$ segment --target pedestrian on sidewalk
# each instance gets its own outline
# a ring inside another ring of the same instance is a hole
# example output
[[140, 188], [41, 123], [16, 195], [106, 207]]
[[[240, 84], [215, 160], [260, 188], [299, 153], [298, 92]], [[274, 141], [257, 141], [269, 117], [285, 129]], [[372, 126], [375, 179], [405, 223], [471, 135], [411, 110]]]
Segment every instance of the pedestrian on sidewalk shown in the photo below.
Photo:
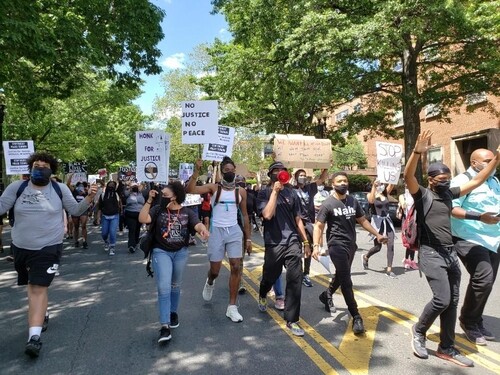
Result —
[[[496, 216], [500, 210], [500, 184], [493, 172], [483, 184], [467, 195], [453, 200], [453, 206], [451, 222], [453, 241], [459, 257], [470, 276], [464, 300], [459, 318], [460, 324], [468, 340], [477, 345], [486, 345], [488, 340], [494, 340], [496, 336], [483, 326], [483, 312], [496, 279], [500, 261], [500, 217]], [[460, 186], [479, 173], [496, 156], [488, 149], [477, 149], [471, 154], [469, 167], [466, 172], [455, 177], [451, 182], [451, 186]]]
[[28, 341], [25, 347], [25, 353], [32, 357], [38, 357], [42, 346], [40, 337], [46, 314], [48, 303], [48, 290], [58, 269], [63, 247], [64, 227], [64, 208], [72, 215], [78, 216], [88, 209], [97, 190], [95, 185], [90, 186], [88, 195], [78, 204], [66, 184], [51, 181], [51, 175], [57, 173], [58, 161], [51, 155], [44, 152], [38, 152], [31, 155], [27, 161], [30, 174], [30, 181], [23, 186], [24, 181], [17, 181], [10, 184], [0, 198], [0, 214], [7, 212], [10, 208], [14, 208], [15, 219], [11, 234], [15, 268], [18, 274], [18, 285], [27, 285], [28, 303], [28, 318], [29, 330]]
[[427, 152], [431, 145], [432, 132], [427, 130], [419, 134], [413, 151], [405, 167], [404, 178], [410, 192], [414, 198], [419, 229], [419, 267], [426, 277], [433, 294], [432, 300], [426, 305], [416, 324], [411, 328], [412, 338], [412, 348], [415, 355], [423, 359], [429, 358], [426, 346], [426, 334], [436, 318], [440, 316], [440, 340], [436, 354], [440, 358], [444, 359], [465, 367], [473, 367], [473, 361], [461, 354], [455, 347], [455, 331], [461, 274], [460, 266], [456, 249], [453, 243], [450, 217], [452, 209], [452, 200], [466, 195], [482, 184], [494, 170], [500, 162], [500, 153], [478, 173], [473, 178], [459, 186], [450, 188], [451, 172], [447, 166], [441, 163], [434, 163], [429, 166], [427, 171], [429, 187], [425, 188], [419, 185], [415, 174], [420, 155]]
[[160, 203], [151, 209], [151, 205], [159, 192], [153, 189], [149, 191], [148, 197], [139, 214], [139, 222], [149, 225], [154, 220], [153, 227], [152, 264], [157, 287], [158, 298], [159, 320], [161, 325], [158, 343], [162, 343], [171, 339], [171, 329], [179, 326], [178, 312], [183, 274], [188, 258], [189, 237], [191, 232], [195, 231], [204, 239], [209, 238], [209, 233], [193, 210], [182, 206], [186, 195], [184, 188], [180, 182], [176, 181], [164, 187], [161, 192], [162, 196]]

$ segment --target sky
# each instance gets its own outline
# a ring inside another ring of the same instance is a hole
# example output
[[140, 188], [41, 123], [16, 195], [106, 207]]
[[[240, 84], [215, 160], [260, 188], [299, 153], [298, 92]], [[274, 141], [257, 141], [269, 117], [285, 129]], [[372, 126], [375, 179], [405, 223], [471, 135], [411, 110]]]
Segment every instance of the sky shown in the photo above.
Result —
[[[210, 0], [154, 0], [151, 2], [163, 9], [166, 14], [162, 23], [163, 32], [165, 36], [159, 45], [162, 55], [159, 61], [165, 73], [171, 69], [183, 68], [195, 46], [204, 43], [211, 43], [216, 37], [226, 41], [230, 39], [230, 34], [227, 30], [227, 24], [223, 16], [219, 14], [215, 15], [210, 14], [212, 7]], [[154, 100], [158, 96], [163, 95], [163, 90], [160, 84], [160, 75], [154, 76], [144, 76], [145, 83], [142, 87], [143, 93], [135, 102], [145, 114], [151, 114]]]

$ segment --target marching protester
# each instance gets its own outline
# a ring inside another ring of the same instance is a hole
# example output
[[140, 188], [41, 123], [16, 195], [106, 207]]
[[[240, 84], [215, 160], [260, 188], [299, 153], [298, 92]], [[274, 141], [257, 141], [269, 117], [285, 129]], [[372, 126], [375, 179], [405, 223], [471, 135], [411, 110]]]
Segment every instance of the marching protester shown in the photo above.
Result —
[[[245, 244], [244, 248], [249, 255], [252, 250], [251, 232], [247, 212], [247, 195], [245, 189], [237, 188], [235, 181], [236, 173], [236, 167], [233, 161], [228, 157], [224, 157], [220, 165], [222, 176], [220, 183], [212, 183], [201, 185], [195, 185], [204, 161], [197, 159], [195, 169], [187, 187], [187, 192], [195, 194], [212, 194], [212, 222], [210, 228], [210, 234], [207, 251], [210, 267], [202, 294], [204, 301], [211, 301], [214, 289], [215, 279], [218, 277], [224, 256], [227, 252], [230, 266], [229, 289], [229, 304], [226, 311], [226, 316], [234, 322], [242, 322], [243, 318], [239, 312], [236, 304], [241, 275], [240, 270], [242, 259], [243, 240]], [[243, 218], [243, 231], [238, 224], [238, 217], [240, 211]]]
[[125, 202], [124, 215], [125, 219], [125, 223], [128, 229], [128, 250], [130, 253], [134, 253], [139, 240], [141, 225], [139, 221], [139, 213], [143, 208], [145, 201], [137, 183], [132, 183], [129, 188], [124, 189]]
[[99, 199], [99, 208], [101, 219], [101, 235], [104, 242], [104, 250], [111, 256], [115, 256], [116, 237], [119, 224], [119, 219], [122, 208], [122, 202], [120, 197], [116, 190], [118, 184], [114, 181], [109, 181]]
[[335, 292], [340, 287], [350, 314], [353, 319], [352, 327], [354, 334], [361, 334], [365, 332], [363, 321], [358, 309], [354, 294], [351, 273], [352, 263], [357, 249], [356, 238], [356, 222], [375, 237], [379, 243], [383, 244], [387, 243], [387, 238], [381, 234], [369, 223], [359, 202], [352, 196], [347, 194], [348, 188], [348, 178], [346, 172], [335, 172], [332, 177], [333, 193], [322, 204], [319, 210], [314, 228], [312, 256], [317, 260], [325, 226], [327, 226], [327, 242], [330, 258], [335, 267], [336, 272], [327, 289], [320, 294], [319, 298], [328, 312], [336, 312], [332, 297]]
[[[308, 237], [308, 241], [312, 242], [313, 230], [315, 219], [314, 197], [318, 192], [318, 186], [323, 186], [325, 180], [327, 179], [328, 173], [328, 169], [323, 169], [319, 178], [312, 182], [307, 184], [307, 178], [306, 171], [302, 169], [299, 169], [295, 172], [294, 177], [296, 182], [295, 191], [298, 195], [300, 204], [302, 208], [301, 213], [302, 220]], [[303, 278], [302, 282], [304, 286], [309, 287], [313, 286], [312, 282], [309, 276], [311, 263], [311, 256], [309, 255], [304, 258]]]
[[[404, 193], [399, 195], [398, 200], [397, 218], [403, 223], [408, 216], [410, 209], [414, 203], [413, 198], [409, 192], [407, 187], [405, 183], [405, 189]], [[407, 270], [411, 269], [418, 270], [418, 265], [415, 261], [415, 250], [409, 248], [405, 248], [405, 257], [403, 260], [404, 269]]]
[[[371, 218], [371, 225], [381, 234], [388, 238], [386, 245], [387, 247], [387, 262], [386, 275], [391, 278], [396, 278], [396, 275], [392, 271], [392, 267], [394, 256], [394, 248], [395, 230], [394, 225], [389, 215], [389, 200], [388, 196], [391, 192], [393, 188], [392, 184], [385, 185], [378, 180], [375, 180], [370, 191], [367, 196], [368, 202], [374, 206], [375, 212]], [[374, 246], [369, 250], [367, 254], [362, 255], [362, 264], [364, 269], [367, 270], [368, 266], [369, 258], [380, 251], [382, 247], [381, 243], [374, 239]]]
[[[430, 164], [427, 171], [429, 187], [425, 188], [419, 185], [415, 174], [420, 155], [430, 149], [432, 132], [425, 129], [418, 137], [413, 151], [404, 170], [404, 178], [410, 192], [414, 198], [419, 228], [419, 267], [426, 277], [433, 294], [433, 298], [425, 307], [416, 324], [412, 326], [412, 348], [415, 355], [424, 359], [428, 358], [428, 352], [426, 346], [426, 334], [436, 318], [440, 316], [440, 340], [436, 354], [440, 358], [444, 359], [465, 367], [470, 367], [474, 365], [473, 361], [461, 354], [455, 347], [455, 327], [457, 316], [457, 310], [461, 272], [456, 249], [453, 243], [450, 219], [452, 208], [452, 200], [466, 195], [479, 186], [490, 176], [500, 161], [500, 152], [473, 177], [459, 186], [450, 188], [451, 171], [447, 166], [441, 163]], [[472, 219], [478, 216], [473, 213], [467, 213], [466, 219]]]
[[183, 274], [188, 258], [189, 235], [191, 231], [196, 231], [204, 239], [209, 238], [209, 233], [193, 210], [182, 206], [186, 195], [184, 188], [180, 182], [174, 182], [165, 186], [161, 191], [162, 197], [158, 205], [150, 208], [158, 193], [156, 189], [149, 190], [149, 195], [139, 214], [138, 218], [141, 223], [153, 225], [152, 263], [157, 286], [159, 317], [161, 327], [158, 343], [171, 340], [171, 328], [177, 328], [179, 324], [178, 309], [180, 298]]
[[[73, 229], [74, 247], [77, 248], [79, 247], [79, 238], [80, 226], [83, 240], [82, 245], [82, 249], [88, 249], [87, 234], [88, 210], [82, 214], [78, 216], [72, 215], [71, 219], [73, 223]], [[76, 184], [73, 191], [73, 196], [77, 202], [81, 202], [88, 194], [87, 190], [88, 186], [87, 182], [78, 181]]]
[[30, 174], [30, 181], [17, 181], [9, 184], [0, 198], [0, 215], [13, 208], [15, 218], [11, 233], [14, 263], [18, 276], [18, 285], [27, 285], [28, 305], [28, 318], [29, 332], [28, 341], [25, 347], [25, 353], [31, 357], [38, 357], [42, 346], [40, 338], [45, 319], [48, 302], [48, 289], [51, 284], [58, 269], [63, 248], [64, 226], [64, 208], [72, 215], [78, 216], [88, 209], [96, 192], [96, 186], [91, 186], [88, 194], [84, 199], [77, 203], [68, 187], [64, 184], [51, 181], [51, 175], [57, 173], [58, 161], [51, 155], [44, 152], [38, 152], [31, 154], [27, 161]]
[[[488, 340], [494, 340], [495, 336], [484, 326], [483, 317], [483, 312], [493, 287], [498, 271], [500, 260], [500, 218], [498, 214], [500, 210], [500, 183], [494, 175], [495, 169], [481, 185], [470, 193], [457, 199], [453, 200], [451, 226], [455, 248], [470, 277], [459, 318], [460, 324], [468, 340], [477, 345], [486, 345]], [[469, 167], [466, 172], [455, 177], [451, 182], [451, 186], [461, 186], [476, 175], [488, 165], [495, 157], [492, 151], [485, 149], [477, 149], [471, 154]]]
[[304, 336], [304, 331], [299, 324], [301, 300], [301, 284], [303, 276], [302, 269], [302, 243], [305, 250], [305, 256], [310, 257], [311, 248], [301, 216], [300, 199], [293, 189], [278, 180], [278, 174], [282, 171], [286, 171], [285, 166], [280, 162], [275, 162], [267, 169], [271, 184], [260, 189], [257, 199], [258, 210], [263, 220], [265, 252], [262, 279], [260, 285], [258, 307], [263, 312], [267, 310], [267, 294], [281, 275], [283, 266], [286, 268], [286, 286], [284, 306], [284, 318], [288, 329], [296, 336]]

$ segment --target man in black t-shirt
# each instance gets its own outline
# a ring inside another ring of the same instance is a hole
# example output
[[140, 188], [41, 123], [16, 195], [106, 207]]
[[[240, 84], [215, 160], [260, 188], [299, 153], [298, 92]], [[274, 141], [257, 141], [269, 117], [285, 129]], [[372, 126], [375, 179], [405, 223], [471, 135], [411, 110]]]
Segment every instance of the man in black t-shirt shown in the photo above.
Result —
[[[309, 241], [312, 242], [313, 230], [315, 219], [314, 197], [318, 191], [318, 185], [322, 185], [327, 178], [328, 174], [328, 169], [323, 169], [319, 178], [315, 181], [310, 183], [306, 183], [307, 179], [306, 171], [303, 169], [299, 169], [295, 172], [294, 177], [296, 182], [295, 191], [298, 195], [302, 210], [301, 216], [306, 232]], [[313, 285], [309, 276], [311, 261], [311, 257], [304, 257], [304, 266], [302, 283], [307, 287], [312, 287]]]
[[333, 194], [324, 201], [316, 218], [313, 237], [314, 241], [312, 257], [318, 260], [319, 248], [325, 227], [327, 223], [327, 240], [329, 255], [336, 269], [336, 274], [332, 279], [328, 288], [319, 297], [321, 302], [325, 304], [325, 309], [330, 312], [336, 312], [332, 297], [336, 290], [340, 287], [349, 311], [353, 319], [352, 329], [355, 334], [361, 334], [365, 332], [362, 318], [359, 313], [354, 295], [351, 274], [351, 268], [357, 247], [356, 242], [356, 231], [355, 226], [358, 222], [363, 228], [375, 236], [380, 243], [386, 243], [387, 239], [376, 230], [364, 216], [364, 212], [359, 203], [353, 196], [347, 195], [348, 187], [348, 180], [346, 172], [335, 172], [332, 179], [334, 190]]
[[302, 241], [304, 246], [306, 256], [310, 255], [310, 247], [300, 215], [300, 205], [298, 196], [289, 185], [283, 185], [278, 179], [279, 171], [287, 171], [282, 162], [274, 162], [269, 168], [268, 175], [271, 179], [271, 184], [267, 187], [260, 190], [257, 199], [258, 212], [263, 218], [265, 253], [262, 280], [260, 285], [258, 307], [263, 312], [267, 310], [267, 294], [281, 274], [283, 266], [287, 268], [286, 277], [286, 294], [284, 316], [291, 333], [296, 336], [303, 336], [304, 332], [298, 323], [300, 314], [302, 269], [301, 259], [302, 255]]
[[[413, 152], [408, 160], [404, 173], [404, 178], [408, 188], [414, 199], [416, 208], [419, 233], [419, 268], [425, 275], [433, 293], [433, 298], [425, 307], [417, 322], [412, 328], [412, 348], [415, 356], [425, 359], [429, 357], [426, 347], [426, 333], [439, 315], [440, 319], [440, 341], [436, 354], [439, 357], [465, 367], [473, 367], [473, 362], [461, 354], [454, 346], [461, 272], [456, 250], [453, 245], [450, 218], [452, 207], [452, 200], [469, 193], [474, 189], [482, 184], [500, 162], [499, 154], [479, 173], [461, 186], [450, 188], [451, 172], [448, 167], [441, 163], [435, 163], [430, 165], [427, 172], [429, 185], [427, 189], [419, 185], [415, 175], [418, 162], [421, 154], [426, 152], [430, 148], [432, 132], [426, 130], [419, 135]], [[477, 220], [477, 215], [470, 213], [464, 219]]]

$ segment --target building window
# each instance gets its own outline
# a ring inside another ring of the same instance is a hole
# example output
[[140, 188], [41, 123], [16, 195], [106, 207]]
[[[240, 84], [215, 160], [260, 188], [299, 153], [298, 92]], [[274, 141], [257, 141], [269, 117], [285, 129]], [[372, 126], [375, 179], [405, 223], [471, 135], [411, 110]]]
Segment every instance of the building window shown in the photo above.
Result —
[[336, 122], [340, 122], [345, 119], [348, 115], [349, 114], [347, 109], [336, 114], [335, 117]]
[[356, 103], [358, 104], [354, 105], [353, 109], [354, 113], [360, 113], [361, 111], [361, 103]]
[[428, 104], [425, 108], [425, 116], [426, 118], [430, 118], [438, 116], [440, 113], [440, 109], [438, 105], [434, 104]]
[[481, 92], [481, 93], [468, 94], [466, 97], [466, 105], [471, 106], [482, 103], [487, 101], [487, 97], [485, 92]]
[[394, 121], [394, 127], [397, 128], [404, 126], [403, 113], [403, 111], [401, 110], [394, 112], [393, 123]]
[[443, 162], [443, 155], [442, 148], [440, 147], [435, 147], [437, 148], [432, 148], [428, 150], [428, 163], [430, 164], [438, 162]]

